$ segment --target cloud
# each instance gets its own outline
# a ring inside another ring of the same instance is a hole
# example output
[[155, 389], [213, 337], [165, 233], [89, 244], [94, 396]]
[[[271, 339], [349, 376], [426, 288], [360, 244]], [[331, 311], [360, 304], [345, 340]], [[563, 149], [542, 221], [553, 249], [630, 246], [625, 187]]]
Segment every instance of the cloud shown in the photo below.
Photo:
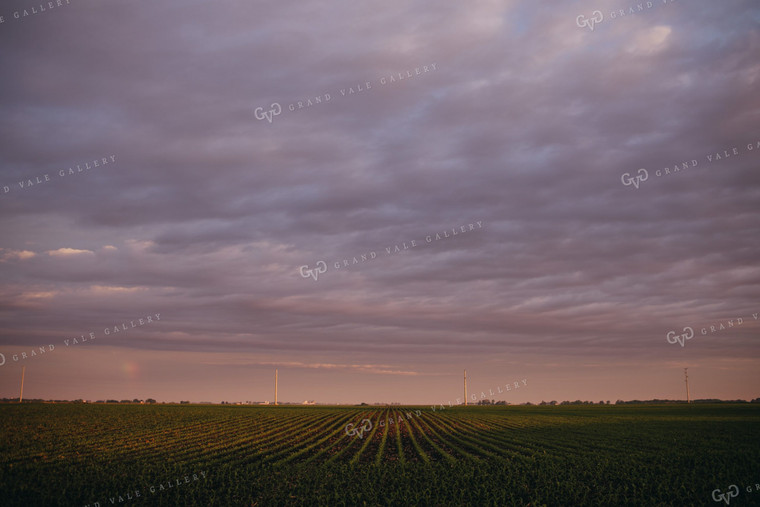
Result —
[[14, 250], [0, 248], [0, 262], [6, 262], [10, 260], [23, 260], [30, 259], [36, 256], [36, 253], [28, 250], [22, 250], [18, 251]]
[[77, 249], [67, 248], [60, 248], [56, 250], [51, 250], [46, 253], [51, 256], [59, 256], [63, 257], [81, 255], [93, 255], [94, 251]]
[[128, 293], [132, 293], [141, 291], [146, 290], [146, 288], [140, 287], [131, 287], [109, 286], [94, 285], [89, 288], [93, 293], [98, 294]]
[[664, 50], [668, 46], [668, 42], [672, 31], [671, 27], [667, 26], [655, 26], [640, 31], [634, 38], [633, 42], [626, 48], [626, 51], [633, 54], [654, 54]]
[[252, 366], [256, 365], [273, 366], [284, 368], [309, 369], [342, 370], [356, 371], [362, 373], [388, 375], [411, 376], [423, 375], [421, 372], [412, 371], [394, 370], [392, 365], [372, 364], [346, 364], [324, 363], [309, 363], [294, 361], [259, 361], [238, 357], [225, 357], [225, 358], [202, 360], [203, 364], [210, 365], [243, 366]]

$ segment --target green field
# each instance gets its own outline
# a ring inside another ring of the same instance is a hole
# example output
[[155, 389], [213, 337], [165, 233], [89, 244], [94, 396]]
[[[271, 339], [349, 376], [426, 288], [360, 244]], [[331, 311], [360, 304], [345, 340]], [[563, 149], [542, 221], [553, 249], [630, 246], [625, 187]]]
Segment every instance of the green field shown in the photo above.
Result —
[[[741, 490], [729, 505], [760, 505], [760, 493], [753, 486], [760, 482], [760, 405], [708, 405], [502, 406], [450, 408], [434, 412], [430, 408], [153, 405], [0, 404], [0, 506], [96, 505], [263, 506], [292, 505], [725, 505], [714, 501], [710, 492], [737, 484]], [[346, 435], [346, 424], [361, 425], [364, 418], [372, 421], [372, 429], [360, 435]], [[385, 423], [391, 415], [397, 423]]]

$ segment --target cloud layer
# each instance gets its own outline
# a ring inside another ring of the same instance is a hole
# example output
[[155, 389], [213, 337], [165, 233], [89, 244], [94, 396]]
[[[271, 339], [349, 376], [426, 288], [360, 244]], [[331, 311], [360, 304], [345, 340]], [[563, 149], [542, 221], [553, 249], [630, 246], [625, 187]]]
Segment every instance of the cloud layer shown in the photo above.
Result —
[[[126, 1], [71, 0], [70, 4], [16, 20], [12, 14], [27, 4], [16, 0], [0, 9], [0, 63], [4, 76], [0, 83], [0, 277], [0, 354], [14, 353], [160, 311], [163, 321], [124, 340], [36, 359], [40, 397], [97, 397], [80, 370], [93, 359], [149, 365], [173, 357], [171, 375], [157, 373], [138, 388], [107, 367], [95, 378], [110, 386], [104, 397], [196, 398], [195, 391], [214, 399], [265, 397], [274, 367], [294, 379], [293, 400], [435, 402], [452, 397], [465, 367], [487, 387], [529, 376], [536, 390], [525, 398], [681, 397], [681, 383], [664, 384], [683, 367], [704, 368], [704, 397], [756, 397], [760, 379], [746, 360], [757, 358], [760, 302], [760, 95], [760, 12], [751, 0], [657, 2], [640, 12], [634, 3], [607, 1], [539, 5], [493, 0], [458, 3], [301, 2], [296, 7], [273, 1], [161, 1], [138, 7]], [[16, 396], [17, 361], [0, 367], [4, 396]], [[666, 343], [667, 331], [696, 328], [698, 334], [683, 347]], [[228, 368], [262, 379], [253, 392], [222, 371]], [[621, 175], [644, 168], [649, 177], [636, 188], [622, 184]], [[703, 336], [698, 330], [739, 317], [743, 325]], [[592, 31], [576, 22], [596, 9], [605, 17]], [[316, 280], [298, 269], [321, 261], [328, 267]], [[259, 121], [253, 111], [276, 103], [283, 111]], [[215, 379], [213, 390], [200, 386], [198, 367]], [[651, 380], [640, 386], [641, 370], [652, 368]], [[601, 364], [614, 366], [607, 376], [595, 377]], [[93, 163], [114, 155], [112, 164]]]

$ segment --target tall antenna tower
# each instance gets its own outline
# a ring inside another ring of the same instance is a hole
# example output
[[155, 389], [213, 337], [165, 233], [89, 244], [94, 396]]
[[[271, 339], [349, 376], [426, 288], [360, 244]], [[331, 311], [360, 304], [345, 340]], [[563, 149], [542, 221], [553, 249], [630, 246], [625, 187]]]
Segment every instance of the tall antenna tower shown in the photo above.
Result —
[[23, 398], [23, 388], [24, 382], [25, 366], [23, 366], [22, 369], [22, 374], [21, 385], [20, 394], [19, 403], [21, 403]]
[[466, 407], [468, 403], [467, 400], [467, 383], [466, 368], [464, 371], [464, 403]]
[[277, 405], [278, 403], [278, 371], [276, 368], [275, 375], [275, 395], [274, 404]]
[[688, 381], [688, 374], [687, 372], [688, 368], [684, 368], [685, 381], [686, 387], [687, 399], [687, 403], [690, 403], [690, 395]]

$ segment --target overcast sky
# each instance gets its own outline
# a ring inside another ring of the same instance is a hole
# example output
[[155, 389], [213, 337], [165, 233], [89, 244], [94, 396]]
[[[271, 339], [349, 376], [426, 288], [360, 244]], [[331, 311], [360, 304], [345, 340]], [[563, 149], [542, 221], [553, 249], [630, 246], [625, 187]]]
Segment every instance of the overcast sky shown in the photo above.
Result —
[[0, 397], [18, 397], [22, 366], [26, 366], [24, 398], [272, 401], [274, 369], [280, 369], [279, 401], [444, 403], [462, 396], [462, 371], [467, 368], [471, 395], [523, 380], [520, 388], [491, 397], [514, 403], [547, 400], [685, 399], [683, 368], [688, 366], [692, 398], [759, 398], [760, 265], [760, 9], [754, 0], [645, 2], [606, 0], [563, 2], [488, 0], [457, 2], [162, 0], [151, 2], [70, 0], [41, 12], [39, 2], [13, 0], [0, 5], [0, 357]]

